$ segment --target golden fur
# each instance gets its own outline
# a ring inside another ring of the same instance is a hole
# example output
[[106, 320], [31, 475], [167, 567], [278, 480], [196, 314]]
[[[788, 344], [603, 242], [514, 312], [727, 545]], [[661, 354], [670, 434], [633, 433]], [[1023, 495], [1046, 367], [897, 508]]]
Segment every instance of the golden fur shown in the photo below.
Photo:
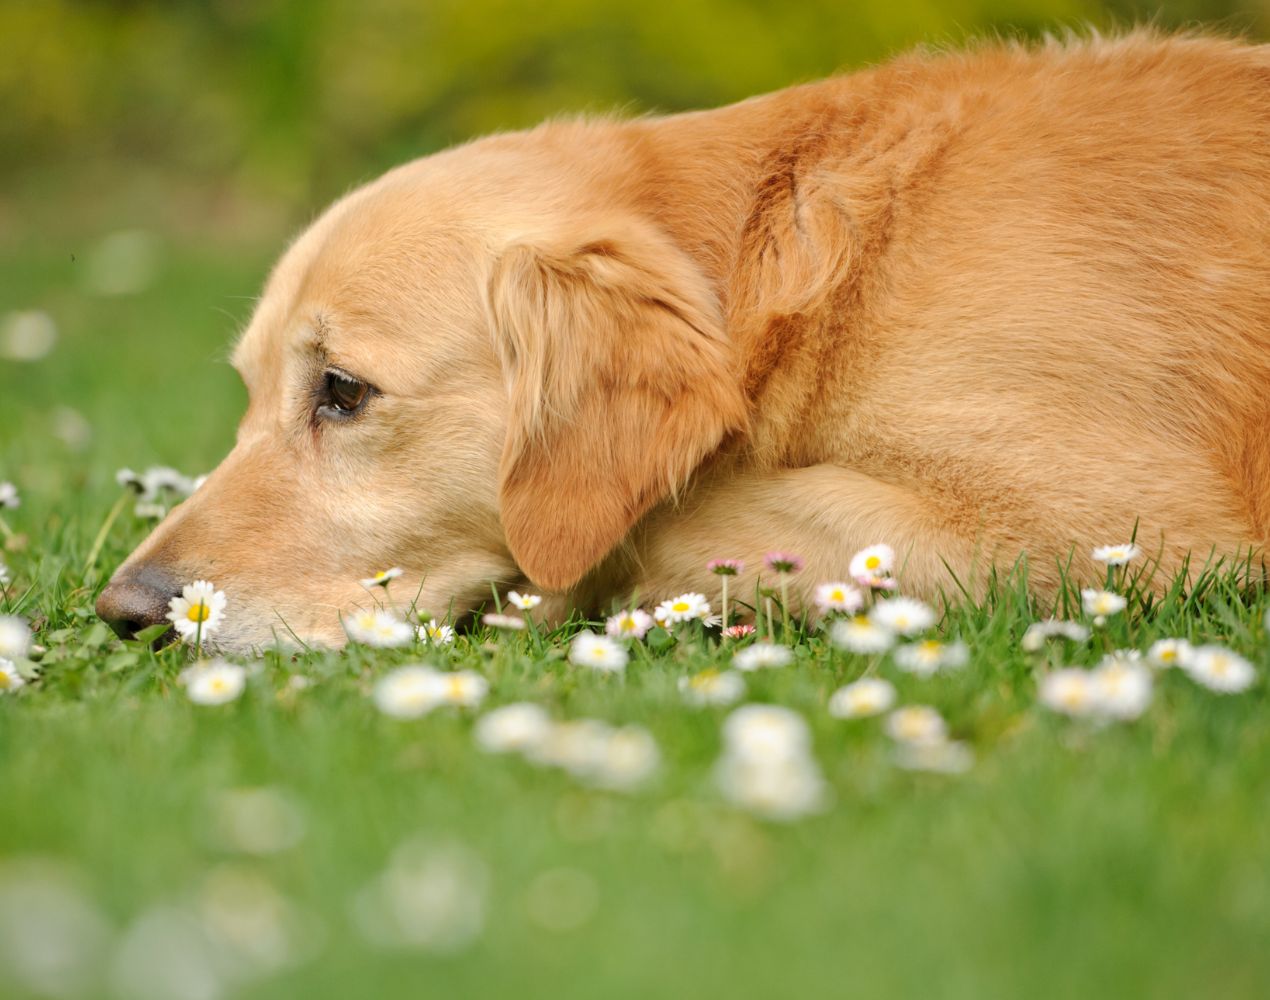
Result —
[[[228, 593], [227, 643], [245, 647], [291, 630], [306, 640], [341, 642], [339, 612], [369, 603], [356, 579], [392, 564], [406, 568], [391, 596], [440, 613], [465, 611], [490, 596], [490, 581], [552, 592], [552, 613], [715, 586], [706, 560], [737, 556], [748, 564], [733, 593], [750, 594], [765, 551], [782, 548], [806, 557], [805, 583], [841, 577], [854, 550], [882, 540], [897, 548], [905, 590], [927, 596], [954, 590], [948, 567], [971, 589], [1027, 553], [1032, 587], [1051, 593], [1070, 554], [1077, 577], [1099, 578], [1090, 547], [1136, 536], [1165, 577], [1187, 556], [1234, 555], [1270, 541], [1270, 48], [1212, 39], [1138, 33], [1119, 39], [909, 56], [875, 69], [771, 94], [718, 110], [630, 121], [566, 121], [475, 142], [401, 167], [338, 202], [285, 253], [233, 358], [251, 394], [236, 446], [202, 489], [169, 516], [121, 569], [118, 580], [159, 566], [174, 581], [209, 578]], [[369, 381], [380, 393], [360, 418], [339, 427], [313, 419], [313, 390], [329, 364]]]

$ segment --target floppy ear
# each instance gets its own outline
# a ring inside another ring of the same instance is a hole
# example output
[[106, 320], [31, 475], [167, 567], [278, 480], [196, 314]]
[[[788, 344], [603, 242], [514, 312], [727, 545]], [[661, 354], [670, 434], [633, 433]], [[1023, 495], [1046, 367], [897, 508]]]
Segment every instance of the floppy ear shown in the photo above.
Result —
[[610, 552], [652, 505], [672, 494], [727, 434], [745, 426], [746, 410], [730, 343], [724, 332], [719, 307], [705, 280], [687, 256], [654, 228], [634, 221], [608, 222], [599, 230], [575, 233], [548, 246], [523, 244], [507, 249], [496, 264], [489, 288], [492, 326], [510, 389], [509, 427], [500, 468], [500, 507], [507, 543], [519, 566], [536, 585], [548, 590], [567, 589]]

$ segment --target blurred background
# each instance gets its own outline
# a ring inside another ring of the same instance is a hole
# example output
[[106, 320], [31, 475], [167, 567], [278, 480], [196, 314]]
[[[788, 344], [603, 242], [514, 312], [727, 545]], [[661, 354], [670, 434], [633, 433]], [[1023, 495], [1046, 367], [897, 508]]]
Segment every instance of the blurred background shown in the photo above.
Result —
[[[0, 479], [21, 477], [34, 494], [109, 481], [118, 465], [162, 461], [200, 472], [228, 448], [241, 396], [232, 375], [217, 359], [247, 315], [267, 269], [288, 238], [335, 196], [399, 162], [488, 131], [523, 127], [560, 112], [676, 110], [715, 105], [872, 62], [916, 44], [950, 45], [984, 33], [1030, 37], [1089, 25], [1101, 30], [1148, 20], [1165, 27], [1202, 25], [1263, 40], [1270, 31], [1270, 0], [864, 0], [706, 0], [519, 3], [491, 0], [0, 0], [0, 439]], [[77, 457], [74, 462], [49, 463], [50, 450]]]

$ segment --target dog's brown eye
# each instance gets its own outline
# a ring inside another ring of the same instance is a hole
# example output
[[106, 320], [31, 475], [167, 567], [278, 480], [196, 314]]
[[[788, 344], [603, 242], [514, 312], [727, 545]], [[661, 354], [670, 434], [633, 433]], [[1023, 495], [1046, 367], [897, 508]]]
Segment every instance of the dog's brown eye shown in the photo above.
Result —
[[370, 386], [364, 382], [338, 372], [328, 371], [325, 376], [323, 399], [319, 402], [318, 413], [326, 416], [347, 417], [356, 413], [366, 404], [371, 392]]

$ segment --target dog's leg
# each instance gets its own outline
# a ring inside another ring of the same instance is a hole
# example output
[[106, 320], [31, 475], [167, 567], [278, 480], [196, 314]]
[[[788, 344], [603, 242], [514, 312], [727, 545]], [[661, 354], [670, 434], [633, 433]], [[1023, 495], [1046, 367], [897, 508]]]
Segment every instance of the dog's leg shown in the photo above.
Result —
[[760, 572], [772, 583], [772, 574], [763, 568], [763, 555], [774, 550], [799, 554], [807, 563], [794, 582], [800, 599], [807, 599], [817, 582], [848, 579], [848, 565], [853, 554], [868, 545], [884, 541], [896, 551], [896, 572], [904, 592], [932, 599], [940, 594], [981, 593], [993, 561], [1004, 540], [988, 537], [988, 532], [953, 528], [935, 505], [910, 490], [846, 468], [822, 465], [806, 468], [742, 476], [722, 484], [717, 480], [689, 494], [678, 509], [664, 509], [651, 516], [633, 539], [624, 559], [631, 562], [630, 588], [645, 600], [660, 599], [694, 585], [716, 599], [719, 581], [704, 569], [711, 558], [740, 558], [747, 566], [729, 591], [744, 601], [752, 600]]

